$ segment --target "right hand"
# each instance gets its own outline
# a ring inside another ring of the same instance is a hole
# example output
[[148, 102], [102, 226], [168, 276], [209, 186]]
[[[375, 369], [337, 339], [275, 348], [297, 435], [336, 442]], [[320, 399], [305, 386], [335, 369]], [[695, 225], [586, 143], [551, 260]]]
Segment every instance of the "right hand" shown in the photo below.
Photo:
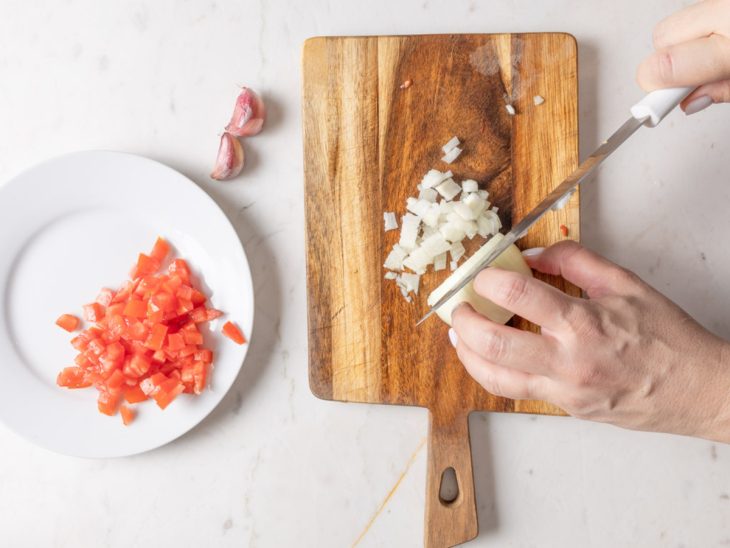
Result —
[[693, 86], [698, 87], [680, 105], [686, 114], [693, 114], [713, 104], [730, 102], [730, 0], [704, 0], [687, 7], [661, 21], [654, 29], [653, 40], [655, 51], [640, 64], [637, 73], [638, 84], [646, 91], [671, 87]]

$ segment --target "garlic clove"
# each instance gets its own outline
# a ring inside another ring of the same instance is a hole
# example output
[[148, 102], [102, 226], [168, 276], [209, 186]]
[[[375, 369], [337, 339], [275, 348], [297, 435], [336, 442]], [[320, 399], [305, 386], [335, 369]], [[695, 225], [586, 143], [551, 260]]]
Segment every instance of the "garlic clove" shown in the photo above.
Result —
[[243, 87], [237, 99], [231, 119], [225, 130], [233, 135], [238, 137], [251, 136], [258, 134], [261, 130], [265, 119], [265, 106], [262, 100], [254, 91], [249, 88]]
[[244, 151], [241, 143], [236, 137], [225, 131], [221, 137], [219, 149], [214, 169], [210, 175], [212, 179], [221, 180], [226, 180], [237, 176], [242, 170], [244, 163]]

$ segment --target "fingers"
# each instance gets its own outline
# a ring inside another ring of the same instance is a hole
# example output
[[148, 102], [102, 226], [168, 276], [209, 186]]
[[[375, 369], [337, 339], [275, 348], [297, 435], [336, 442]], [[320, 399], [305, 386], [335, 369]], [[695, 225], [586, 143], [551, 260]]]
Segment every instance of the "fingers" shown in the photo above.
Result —
[[583, 289], [590, 298], [596, 298], [609, 294], [621, 293], [626, 294], [633, 294], [643, 287], [642, 282], [635, 275], [573, 241], [563, 241], [548, 248], [536, 255], [524, 256], [530, 267], [540, 272], [559, 276]]
[[460, 342], [465, 345], [475, 354], [495, 365], [530, 373], [547, 374], [552, 370], [551, 365], [555, 360], [556, 350], [552, 339], [530, 332], [517, 329], [492, 322], [478, 313], [470, 305], [461, 305], [453, 312], [452, 323]]
[[469, 374], [483, 387], [489, 392], [495, 395], [512, 399], [543, 399], [546, 393], [545, 386], [548, 380], [543, 377], [499, 366], [487, 361], [468, 347], [463, 341], [459, 340], [456, 345], [457, 354]]
[[[653, 40], [655, 49], [660, 49], [713, 34], [730, 35], [730, 2], [726, 0], [707, 0], [695, 3], [679, 11], [674, 13], [657, 24], [653, 33]], [[728, 15], [723, 18], [723, 12]]]
[[685, 86], [695, 86], [730, 79], [730, 38], [718, 35], [712, 35], [708, 37], [698, 38], [676, 44], [657, 50], [640, 64], [637, 73], [637, 81], [642, 88], [648, 91], [663, 88]]
[[686, 114], [693, 114], [705, 109], [712, 104], [723, 103], [730, 103], [730, 79], [719, 82], [703, 85], [699, 87], [688, 96], [680, 105]]

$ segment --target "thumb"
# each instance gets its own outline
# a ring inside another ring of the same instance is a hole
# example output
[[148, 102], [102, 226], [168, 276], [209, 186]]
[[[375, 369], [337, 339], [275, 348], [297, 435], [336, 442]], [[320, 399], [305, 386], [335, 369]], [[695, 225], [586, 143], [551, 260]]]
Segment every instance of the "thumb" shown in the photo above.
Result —
[[703, 85], [699, 87], [694, 91], [681, 103], [681, 107], [687, 115], [693, 114], [705, 109], [712, 104], [721, 103], [730, 103], [730, 79]]
[[639, 286], [640, 282], [635, 275], [573, 241], [565, 240], [543, 250], [526, 250], [523, 255], [529, 266], [534, 269], [545, 274], [558, 275], [584, 290], [590, 298], [597, 298], [605, 295], [631, 292], [631, 285]]

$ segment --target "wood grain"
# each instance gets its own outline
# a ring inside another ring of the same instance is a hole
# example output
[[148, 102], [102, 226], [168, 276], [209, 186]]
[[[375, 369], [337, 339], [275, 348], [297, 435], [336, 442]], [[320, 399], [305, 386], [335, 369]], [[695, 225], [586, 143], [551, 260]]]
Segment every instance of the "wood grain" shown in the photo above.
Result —
[[[445, 170], [439, 147], [455, 134], [464, 142], [464, 154], [450, 167], [457, 179], [474, 178], [488, 191], [506, 227], [517, 221], [577, 166], [577, 85], [575, 40], [567, 34], [453, 35], [313, 38], [305, 42], [303, 62], [303, 112], [307, 254], [310, 387], [315, 395], [324, 399], [423, 406], [431, 410], [426, 540], [429, 547], [461, 543], [477, 533], [467, 418], [474, 410], [558, 414], [562, 411], [544, 402], [507, 400], [487, 393], [467, 375], [447, 340], [447, 327], [435, 318], [416, 328], [414, 323], [427, 311], [426, 297], [449, 273], [445, 271], [422, 276], [420, 296], [413, 305], [404, 301], [394, 283], [383, 280], [382, 262], [399, 234], [383, 231], [382, 211], [404, 214], [404, 205], [425, 172], [434, 167]], [[560, 224], [568, 226], [570, 239], [579, 239], [578, 197], [576, 193], [564, 210], [549, 213], [520, 243], [521, 247], [545, 246], [562, 239]], [[459, 501], [446, 505], [434, 498], [443, 469], [454, 466], [460, 486]], [[542, 277], [572, 295], [579, 291], [559, 279]], [[525, 330], [536, 328], [518, 317], [512, 323]], [[510, 116], [505, 108], [506, 101], [515, 106], [518, 115]], [[535, 107], [532, 96], [543, 95], [545, 103]], [[473, 241], [466, 248], [472, 253], [481, 242]], [[407, 79], [413, 82], [406, 90], [399, 87]]]

